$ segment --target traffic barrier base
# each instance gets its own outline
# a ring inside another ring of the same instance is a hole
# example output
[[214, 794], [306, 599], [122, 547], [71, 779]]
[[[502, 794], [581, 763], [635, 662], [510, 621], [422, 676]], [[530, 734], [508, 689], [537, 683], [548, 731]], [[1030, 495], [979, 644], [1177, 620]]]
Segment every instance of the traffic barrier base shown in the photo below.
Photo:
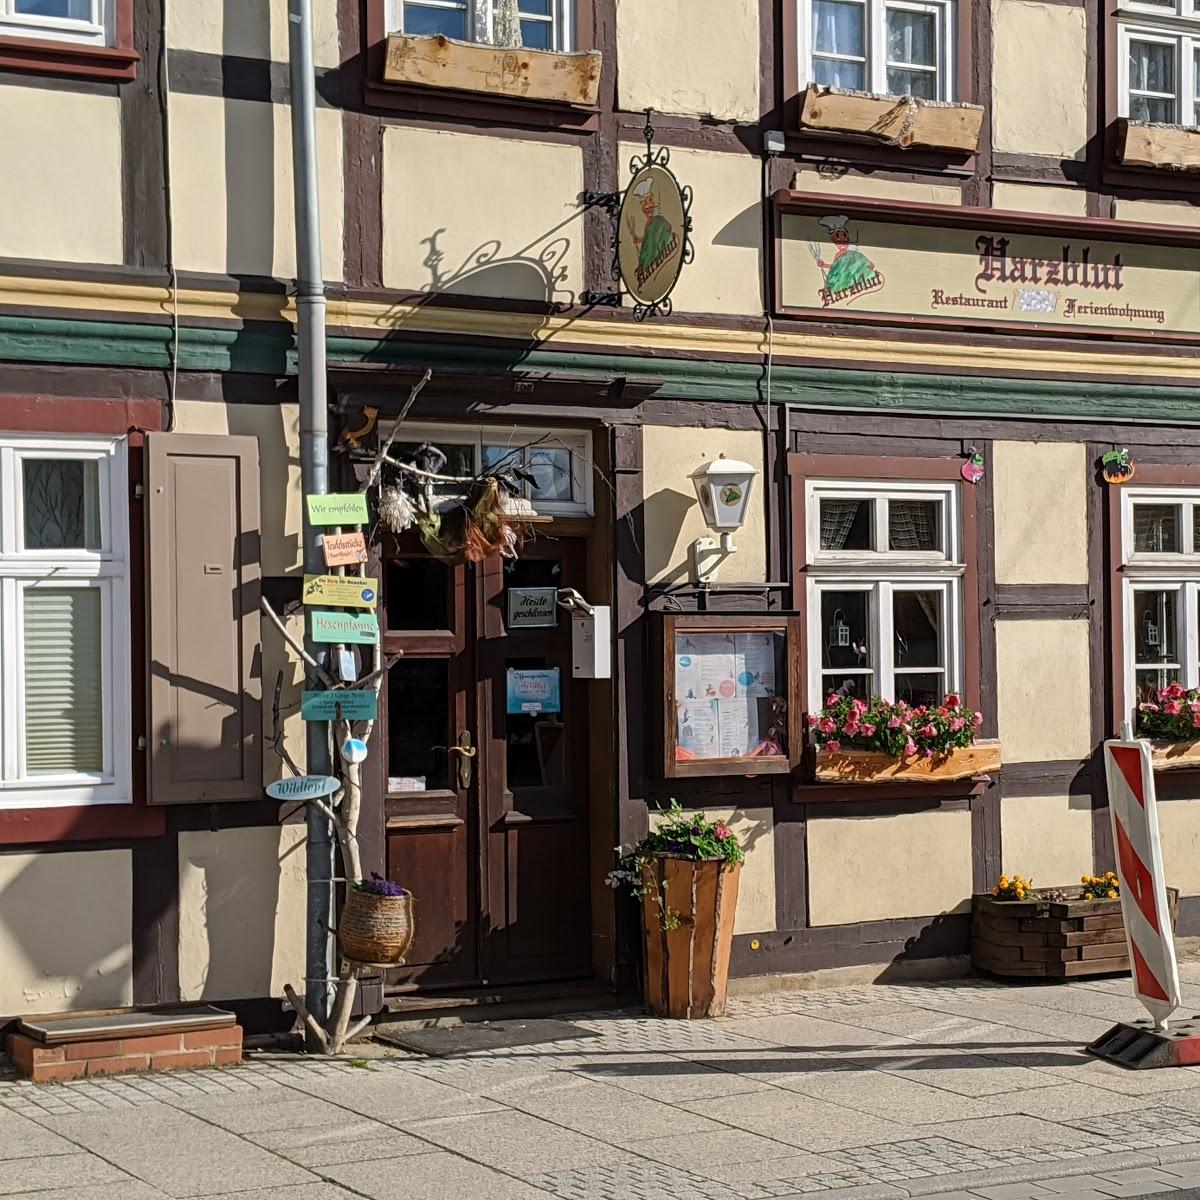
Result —
[[1147, 1069], [1200, 1064], [1200, 1017], [1194, 1016], [1186, 1021], [1172, 1021], [1166, 1031], [1156, 1031], [1149, 1019], [1119, 1023], [1085, 1048], [1088, 1053], [1130, 1069]]

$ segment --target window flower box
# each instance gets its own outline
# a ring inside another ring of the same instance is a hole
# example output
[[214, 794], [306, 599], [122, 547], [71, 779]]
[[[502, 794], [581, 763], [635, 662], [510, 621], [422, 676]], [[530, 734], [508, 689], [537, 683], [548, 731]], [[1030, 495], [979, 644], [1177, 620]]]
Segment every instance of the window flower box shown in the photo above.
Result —
[[887, 96], [815, 84], [810, 84], [804, 94], [800, 123], [802, 131], [847, 135], [901, 148], [927, 148], [965, 155], [975, 153], [978, 147], [984, 108], [971, 104], [929, 100], [908, 96]]
[[[974, 895], [972, 903], [971, 953], [973, 966], [996, 976], [1064, 979], [1127, 972], [1130, 967], [1120, 899], [1082, 900], [1083, 888], [1075, 887], [1067, 900], [1051, 900], [1032, 892], [1027, 900], [1003, 900], [989, 894]], [[1177, 922], [1179, 890], [1167, 888], [1173, 928]]]
[[858, 783], [919, 782], [925, 781], [946, 782], [967, 778], [995, 771], [1001, 766], [1001, 747], [999, 741], [989, 740], [927, 756], [913, 755], [899, 757], [877, 752], [858, 750], [818, 750], [815, 759], [815, 779], [819, 782]]
[[1200, 768], [1200, 739], [1182, 741], [1156, 740], [1150, 741], [1152, 766], [1155, 771], [1163, 771]]
[[1163, 169], [1192, 173], [1200, 171], [1200, 130], [1189, 126], [1144, 122], [1122, 119], [1118, 123], [1118, 156], [1121, 163], [1126, 166]]
[[1200, 689], [1189, 689], [1174, 681], [1137, 705], [1136, 734], [1150, 741], [1152, 765], [1156, 772], [1200, 767]]

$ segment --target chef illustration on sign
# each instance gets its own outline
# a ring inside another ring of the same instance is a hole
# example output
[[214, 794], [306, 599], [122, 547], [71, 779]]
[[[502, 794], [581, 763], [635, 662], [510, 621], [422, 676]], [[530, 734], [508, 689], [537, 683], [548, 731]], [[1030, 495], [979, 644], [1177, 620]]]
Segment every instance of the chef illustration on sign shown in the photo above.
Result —
[[830, 263], [823, 258], [821, 249], [815, 242], [809, 242], [809, 250], [823, 275], [823, 286], [819, 291], [825, 307], [883, 287], [884, 278], [870, 259], [852, 242], [847, 227], [849, 218], [844, 215], [828, 215], [818, 219], [818, 224], [827, 230], [829, 238], [837, 250]]
[[655, 269], [670, 257], [677, 245], [677, 234], [661, 211], [654, 189], [654, 179], [648, 176], [635, 185], [633, 191], [639, 202], [646, 223], [641, 235], [633, 234], [632, 240], [638, 248], [638, 281], [641, 285]]

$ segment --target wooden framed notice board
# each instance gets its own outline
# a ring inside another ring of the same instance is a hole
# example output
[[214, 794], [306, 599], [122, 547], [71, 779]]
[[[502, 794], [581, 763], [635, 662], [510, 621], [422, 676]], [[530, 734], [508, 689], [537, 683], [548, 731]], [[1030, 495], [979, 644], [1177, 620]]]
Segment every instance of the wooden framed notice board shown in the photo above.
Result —
[[802, 624], [797, 616], [730, 616], [700, 613], [662, 615], [663, 713], [662, 739], [664, 775], [668, 778], [789, 772], [801, 757], [799, 642]]

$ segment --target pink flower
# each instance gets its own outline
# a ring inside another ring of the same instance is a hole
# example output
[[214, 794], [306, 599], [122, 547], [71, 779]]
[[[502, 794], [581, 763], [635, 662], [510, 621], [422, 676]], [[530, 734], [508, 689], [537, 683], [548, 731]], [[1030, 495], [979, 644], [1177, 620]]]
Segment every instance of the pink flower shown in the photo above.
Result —
[[983, 722], [983, 714], [978, 712], [974, 714], [972, 723], [975, 728], [979, 728]]
[[1200, 701], [1191, 701], [1188, 706], [1191, 712], [1194, 713], [1200, 712]]
[[1156, 712], [1160, 711], [1159, 706], [1151, 702], [1144, 702], [1138, 705], [1140, 711], [1145, 712]]
[[836, 705], [839, 701], [840, 698], [836, 692], [831, 692], [826, 699], [826, 706], [829, 707]]
[[861, 731], [863, 735], [869, 737], [874, 734], [876, 730], [876, 726], [868, 723], [861, 724]]
[[917, 730], [920, 737], [931, 738], [937, 735], [937, 728], [931, 723], [926, 724]]
[[835, 732], [836, 728], [836, 722], [830, 717], [824, 717], [819, 722], [818, 728], [823, 733], [829, 734]]
[[949, 725], [950, 732], [958, 732], [965, 726], [965, 720], [960, 717], [953, 719]]
[[945, 718], [949, 717], [950, 713], [948, 708], [944, 706], [939, 706], [937, 709], [938, 716]]
[[902, 724], [898, 716], [892, 715], [888, 721], [888, 728], [893, 729], [899, 728]]
[[1176, 682], [1169, 685], [1160, 695], [1173, 698], [1179, 698], [1186, 695], [1186, 689], [1180, 684]]
[[949, 707], [957, 707], [961, 705], [961, 698], [955, 693], [949, 693], [945, 698], [945, 705]]
[[840, 751], [841, 745], [839, 741], [835, 740], [831, 740], [826, 743], [825, 749], [834, 752]]
[[906, 742], [904, 749], [904, 755], [909, 756], [915, 754], [917, 750], [916, 743], [910, 738]]
[[860, 715], [866, 712], [868, 707], [864, 702], [856, 698], [851, 701], [851, 709], [854, 714]]
[[1200, 729], [1200, 712], [1198, 712], [1193, 714], [1193, 727], [1199, 729]]
[[1166, 715], [1173, 716], [1179, 716], [1182, 710], [1182, 703], [1178, 700], [1169, 700], [1163, 707], [1163, 711]]
[[732, 836], [732, 831], [725, 824], [718, 822], [715, 827], [714, 833], [717, 840], [722, 841], [726, 840]]
[[819, 716], [815, 714], [809, 714], [807, 718], [807, 723], [810, 728], [817, 726], [820, 720]]

